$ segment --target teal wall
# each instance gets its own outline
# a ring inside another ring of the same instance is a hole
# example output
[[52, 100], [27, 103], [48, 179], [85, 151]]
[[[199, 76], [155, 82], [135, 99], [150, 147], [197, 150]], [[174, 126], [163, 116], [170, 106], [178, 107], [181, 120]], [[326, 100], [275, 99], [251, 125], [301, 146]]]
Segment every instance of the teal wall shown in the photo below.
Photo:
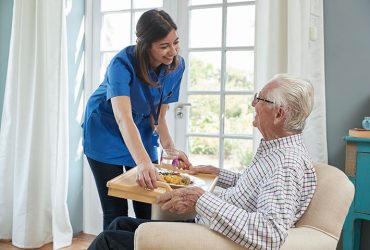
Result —
[[3, 108], [4, 94], [5, 87], [6, 75], [8, 60], [9, 45], [10, 41], [11, 30], [12, 16], [13, 0], [0, 0], [0, 118], [2, 113]]
[[69, 165], [69, 179], [68, 200], [67, 200], [72, 227], [75, 234], [83, 230], [83, 167], [83, 154], [81, 148], [81, 117], [82, 113], [78, 110], [82, 110], [83, 100], [84, 66], [84, 31], [85, 27], [84, 20], [85, 1], [77, 1], [65, 0], [67, 3], [67, 38], [68, 60], [69, 103], [69, 124], [70, 129], [69, 133], [70, 147], [69, 156], [70, 154]]
[[[324, 24], [325, 46], [326, 101], [327, 111], [327, 128], [329, 164], [333, 165], [343, 170], [345, 166], [345, 144], [343, 140], [343, 136], [348, 134], [348, 129], [356, 127], [361, 127], [361, 122], [364, 116], [370, 116], [370, 0], [324, 0]], [[370, 224], [366, 221], [363, 226], [362, 234], [361, 249], [370, 249]]]

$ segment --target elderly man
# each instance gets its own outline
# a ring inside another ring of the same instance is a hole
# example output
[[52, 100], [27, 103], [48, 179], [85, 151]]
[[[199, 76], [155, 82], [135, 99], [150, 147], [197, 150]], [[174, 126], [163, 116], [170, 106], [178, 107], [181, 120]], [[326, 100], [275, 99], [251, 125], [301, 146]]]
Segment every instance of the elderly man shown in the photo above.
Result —
[[[164, 194], [158, 197], [158, 203], [164, 209], [177, 213], [197, 211], [195, 222], [206, 225], [211, 229], [224, 235], [239, 244], [250, 249], [278, 249], [286, 239], [289, 228], [293, 227], [306, 210], [313, 196], [316, 185], [316, 176], [311, 159], [302, 141], [301, 134], [313, 106], [313, 87], [308, 81], [286, 74], [280, 74], [271, 79], [261, 91], [255, 95], [252, 104], [255, 109], [255, 116], [253, 125], [259, 129], [263, 138], [252, 161], [246, 170], [240, 174], [210, 166], [198, 166], [191, 169], [194, 173], [206, 173], [217, 174], [219, 178], [216, 184], [224, 189], [218, 194], [205, 191], [198, 187], [181, 188]], [[134, 232], [140, 224], [148, 221], [124, 217], [111, 222], [110, 229], [101, 233], [92, 244], [90, 249], [129, 249], [133, 249]]]

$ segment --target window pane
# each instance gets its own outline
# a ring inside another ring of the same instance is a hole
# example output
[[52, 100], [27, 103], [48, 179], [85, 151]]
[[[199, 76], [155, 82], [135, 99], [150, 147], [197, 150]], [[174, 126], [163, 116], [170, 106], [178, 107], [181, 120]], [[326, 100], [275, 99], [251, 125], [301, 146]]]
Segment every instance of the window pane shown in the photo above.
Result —
[[190, 75], [190, 83], [189, 90], [204, 90], [202, 91], [211, 90], [220, 90], [221, 83], [220, 79], [221, 79], [221, 52], [193, 52], [189, 53]]
[[219, 139], [217, 138], [199, 137], [189, 137], [189, 149], [188, 149], [190, 162], [194, 165], [208, 164], [209, 165], [219, 166]]
[[192, 105], [189, 110], [189, 132], [198, 133], [219, 133], [219, 121], [220, 117], [219, 113], [220, 103], [220, 99], [218, 95], [189, 95], [189, 101]]
[[254, 51], [228, 51], [226, 54], [226, 87], [225, 85], [226, 90], [246, 90], [253, 91], [254, 87]]
[[222, 0], [189, 0], [189, 4], [190, 6], [193, 5], [198, 5], [213, 4], [222, 3]]
[[250, 95], [225, 95], [225, 113], [224, 117], [225, 121], [224, 123], [224, 127], [225, 134], [245, 134], [252, 135], [253, 131], [253, 125], [252, 127], [253, 117], [253, 109], [251, 105], [252, 99], [253, 97]]
[[119, 50], [130, 44], [130, 31], [131, 33], [130, 24], [130, 13], [113, 13], [109, 14], [103, 15], [102, 21], [101, 40], [101, 50], [104, 51], [115, 50]]
[[[133, 2], [134, 8], [155, 8], [162, 7], [163, 5], [163, 1], [161, 0], [149, 0], [151, 1], [145, 0], [134, 0]], [[129, 0], [125, 0], [123, 1], [127, 1]]]
[[131, 8], [131, 1], [123, 0], [125, 1], [109, 0], [101, 0], [101, 11], [113, 11], [129, 9]]
[[253, 156], [253, 145], [252, 140], [242, 139], [225, 139], [224, 142], [224, 165], [223, 163], [224, 168], [232, 171], [239, 172], [243, 171], [249, 164], [250, 163]]
[[103, 52], [105, 53], [101, 53], [101, 59], [100, 76], [100, 82], [102, 82], [104, 78], [104, 77], [107, 67], [109, 64], [111, 60], [116, 54], [118, 52]]
[[222, 27], [222, 8], [210, 8], [208, 9], [198, 9], [190, 11], [190, 25], [189, 44], [190, 48], [195, 48], [200, 47], [198, 48], [209, 47], [220, 47], [221, 45], [222, 31], [221, 27]]
[[228, 7], [227, 10], [227, 35], [226, 33], [227, 46], [252, 46], [254, 45], [255, 13], [255, 9], [254, 5], [250, 5], [246, 6], [242, 6]]

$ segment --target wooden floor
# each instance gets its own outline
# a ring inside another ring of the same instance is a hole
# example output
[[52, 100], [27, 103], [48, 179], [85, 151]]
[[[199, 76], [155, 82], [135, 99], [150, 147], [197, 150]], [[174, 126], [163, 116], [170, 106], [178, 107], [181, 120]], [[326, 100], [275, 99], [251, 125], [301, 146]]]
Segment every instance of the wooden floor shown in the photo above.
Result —
[[[65, 250], [86, 250], [90, 244], [95, 238], [95, 236], [93, 235], [81, 233], [82, 234], [77, 235], [73, 238], [72, 245], [62, 249]], [[21, 249], [14, 246], [9, 242], [0, 241], [0, 249], [3, 250], [17, 250]], [[50, 243], [40, 248], [36, 248], [39, 250], [53, 250], [52, 243]]]

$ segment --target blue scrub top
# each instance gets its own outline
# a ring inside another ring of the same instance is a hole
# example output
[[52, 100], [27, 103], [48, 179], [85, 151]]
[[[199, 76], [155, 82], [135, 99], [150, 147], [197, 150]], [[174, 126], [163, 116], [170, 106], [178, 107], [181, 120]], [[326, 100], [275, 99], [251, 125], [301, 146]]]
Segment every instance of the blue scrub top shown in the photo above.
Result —
[[[143, 91], [143, 82], [138, 79], [133, 66], [135, 46], [129, 46], [118, 53], [111, 61], [108, 67], [103, 81], [89, 99], [87, 105], [85, 112], [83, 126], [83, 142], [84, 152], [86, 156], [97, 161], [115, 165], [134, 166], [136, 165], [122, 137], [117, 124], [115, 120], [110, 99], [116, 96], [130, 96], [133, 119], [139, 131], [144, 146], [152, 161], [158, 160], [157, 147], [152, 145], [152, 129], [150, 121], [150, 105]], [[179, 66], [174, 70], [166, 73], [167, 66], [163, 65], [158, 76], [153, 70], [149, 72], [152, 79], [159, 82], [161, 86], [160, 88], [149, 87], [151, 93], [153, 97], [154, 105], [157, 106], [160, 100], [160, 96], [161, 88], [163, 88], [163, 98], [162, 103], [167, 104], [178, 101], [181, 80], [185, 67], [184, 59], [180, 57]]]

